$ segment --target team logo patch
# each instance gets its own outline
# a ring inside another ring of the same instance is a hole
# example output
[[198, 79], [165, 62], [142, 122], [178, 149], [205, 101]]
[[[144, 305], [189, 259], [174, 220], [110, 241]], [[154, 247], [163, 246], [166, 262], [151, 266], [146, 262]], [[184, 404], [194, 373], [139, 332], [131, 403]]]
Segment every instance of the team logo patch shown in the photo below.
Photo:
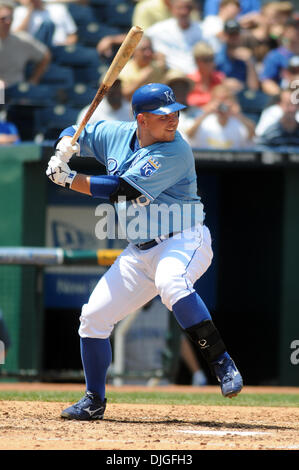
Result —
[[141, 176], [148, 177], [150, 176], [161, 167], [161, 163], [159, 163], [156, 159], [155, 161], [152, 157], [140, 168], [140, 172]]
[[108, 158], [107, 163], [107, 167], [109, 174], [114, 173], [118, 166], [118, 164], [116, 160], [117, 159], [112, 158]]

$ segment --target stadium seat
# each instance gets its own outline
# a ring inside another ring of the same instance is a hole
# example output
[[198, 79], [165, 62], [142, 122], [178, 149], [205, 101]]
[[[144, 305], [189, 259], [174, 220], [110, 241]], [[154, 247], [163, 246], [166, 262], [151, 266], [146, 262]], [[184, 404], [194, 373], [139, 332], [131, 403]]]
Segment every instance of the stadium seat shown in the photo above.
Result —
[[100, 78], [107, 70], [107, 66], [103, 64], [101, 66], [97, 67], [90, 67], [82, 68], [78, 67], [73, 69], [75, 77], [75, 82], [78, 83], [83, 83], [91, 87], [98, 87]]
[[248, 112], [244, 113], [244, 115], [256, 124], [258, 123], [260, 116], [261, 113], [257, 112], [258, 113], [246, 113]]
[[120, 33], [120, 29], [106, 25], [97, 21], [93, 21], [86, 24], [78, 26], [78, 31], [79, 43], [86, 46], [90, 46], [95, 47], [102, 38], [109, 35], [115, 35]]
[[5, 90], [5, 96], [7, 104], [16, 105], [24, 105], [28, 106], [43, 105], [47, 106], [51, 103], [55, 102], [57, 94], [57, 89], [52, 86], [47, 84], [33, 85], [27, 82], [21, 82], [17, 84], [10, 87]]
[[79, 111], [78, 109], [69, 106], [59, 105], [55, 105], [57, 106], [48, 107], [40, 109], [36, 109], [34, 114], [35, 128], [35, 133], [43, 135], [45, 139], [51, 140], [56, 139], [61, 131], [65, 128], [76, 123], [77, 118]]
[[123, 28], [124, 29], [128, 29], [132, 24], [132, 19], [135, 2], [128, 0], [110, 0], [106, 6], [106, 24]]
[[270, 97], [261, 91], [260, 90], [256, 91], [247, 89], [238, 93], [237, 98], [243, 112], [246, 113], [256, 113], [260, 114], [270, 103]]
[[68, 10], [75, 22], [78, 27], [81, 25], [87, 24], [90, 22], [94, 21], [94, 16], [92, 8], [88, 5], [83, 5], [78, 3], [72, 2], [71, 2], [67, 4], [67, 6]]
[[84, 83], [76, 83], [72, 89], [68, 91], [68, 104], [73, 107], [78, 108], [82, 108], [90, 103], [93, 99], [97, 91], [97, 87], [92, 87], [88, 86]]

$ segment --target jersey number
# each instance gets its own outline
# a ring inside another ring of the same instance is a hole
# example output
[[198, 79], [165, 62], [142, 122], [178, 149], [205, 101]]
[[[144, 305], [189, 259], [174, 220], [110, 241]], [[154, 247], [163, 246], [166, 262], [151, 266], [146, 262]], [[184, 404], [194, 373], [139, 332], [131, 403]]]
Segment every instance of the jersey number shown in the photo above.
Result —
[[137, 198], [130, 201], [135, 209], [138, 206], [148, 206], [146, 205], [150, 204], [150, 199], [143, 195], [142, 195]]

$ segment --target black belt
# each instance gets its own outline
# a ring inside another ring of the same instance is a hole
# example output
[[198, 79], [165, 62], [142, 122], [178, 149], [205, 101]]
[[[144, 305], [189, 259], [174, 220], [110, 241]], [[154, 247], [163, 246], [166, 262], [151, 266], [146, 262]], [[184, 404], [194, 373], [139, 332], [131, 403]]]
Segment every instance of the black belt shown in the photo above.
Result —
[[165, 240], [166, 239], [173, 237], [174, 233], [173, 232], [167, 235], [163, 235], [160, 237], [155, 238], [157, 239], [150, 240], [150, 241], [134, 245], [140, 250], [147, 250], [159, 244]]

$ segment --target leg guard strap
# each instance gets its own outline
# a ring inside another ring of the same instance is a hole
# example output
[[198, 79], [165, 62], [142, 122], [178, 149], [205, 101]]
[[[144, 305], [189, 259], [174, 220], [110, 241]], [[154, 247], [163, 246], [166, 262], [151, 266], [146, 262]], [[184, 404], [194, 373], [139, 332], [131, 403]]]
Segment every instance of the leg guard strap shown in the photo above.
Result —
[[199, 346], [202, 354], [206, 361], [210, 364], [215, 361], [216, 361], [218, 357], [226, 351], [226, 348], [222, 340], [218, 331], [211, 320], [205, 320], [188, 328], [184, 330], [188, 337]]

